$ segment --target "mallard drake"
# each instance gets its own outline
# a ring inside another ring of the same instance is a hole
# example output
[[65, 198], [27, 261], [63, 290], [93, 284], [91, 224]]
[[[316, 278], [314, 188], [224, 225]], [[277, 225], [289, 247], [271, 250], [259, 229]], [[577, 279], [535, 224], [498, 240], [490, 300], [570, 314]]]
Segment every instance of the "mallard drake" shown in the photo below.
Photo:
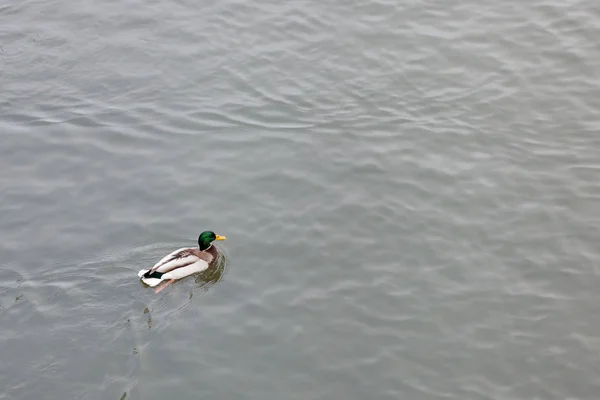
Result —
[[218, 235], [211, 231], [204, 231], [199, 235], [198, 242], [198, 248], [181, 248], [174, 251], [160, 260], [150, 269], [143, 269], [138, 272], [138, 275], [144, 283], [153, 288], [165, 280], [171, 280], [180, 279], [199, 272], [206, 270], [216, 258], [218, 253], [216, 246], [211, 242], [225, 240], [227, 237]]

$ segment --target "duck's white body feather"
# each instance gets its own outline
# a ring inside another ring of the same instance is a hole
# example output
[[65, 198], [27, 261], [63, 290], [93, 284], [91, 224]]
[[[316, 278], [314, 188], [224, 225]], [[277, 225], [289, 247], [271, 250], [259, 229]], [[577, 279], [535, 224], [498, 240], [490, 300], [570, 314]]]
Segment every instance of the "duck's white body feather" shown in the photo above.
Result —
[[[165, 256], [150, 269], [143, 269], [138, 272], [138, 275], [144, 283], [152, 287], [156, 286], [165, 280], [176, 279], [180, 279], [205, 270], [209, 267], [209, 261], [213, 257], [206, 253], [201, 252], [196, 249], [186, 248], [180, 248]], [[158, 272], [163, 274], [159, 277], [143, 277], [148, 272]]]

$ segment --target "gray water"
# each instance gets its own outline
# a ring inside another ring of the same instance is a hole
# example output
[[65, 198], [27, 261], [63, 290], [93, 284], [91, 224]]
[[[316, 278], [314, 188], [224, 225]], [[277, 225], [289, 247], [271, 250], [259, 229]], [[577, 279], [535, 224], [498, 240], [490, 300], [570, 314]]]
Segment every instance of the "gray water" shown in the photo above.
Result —
[[[599, 236], [600, 164], [600, 10], [595, 1], [391, 1], [157, 0], [109, 2], [40, 0], [2, 4], [0, 15], [0, 399], [342, 399], [346, 400], [413, 399], [597, 399], [600, 392]], [[207, 228], [229, 238], [219, 243], [227, 262], [202, 274], [179, 281], [157, 294], [139, 282], [136, 273], [178, 247], [195, 245], [198, 234]]]

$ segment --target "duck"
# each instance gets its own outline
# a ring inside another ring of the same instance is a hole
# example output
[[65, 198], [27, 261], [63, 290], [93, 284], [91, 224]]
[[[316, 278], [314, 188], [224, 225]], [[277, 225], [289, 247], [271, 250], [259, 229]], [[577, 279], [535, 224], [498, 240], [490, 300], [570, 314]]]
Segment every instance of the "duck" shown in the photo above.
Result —
[[203, 231], [198, 238], [198, 248], [190, 248], [186, 247], [175, 250], [160, 260], [150, 269], [143, 269], [138, 272], [138, 277], [140, 277], [142, 282], [151, 287], [155, 287], [163, 281], [168, 280], [172, 281], [186, 277], [203, 271], [209, 268], [218, 255], [218, 249], [213, 244], [214, 241], [221, 241], [226, 240], [225, 236], [216, 235], [213, 231]]

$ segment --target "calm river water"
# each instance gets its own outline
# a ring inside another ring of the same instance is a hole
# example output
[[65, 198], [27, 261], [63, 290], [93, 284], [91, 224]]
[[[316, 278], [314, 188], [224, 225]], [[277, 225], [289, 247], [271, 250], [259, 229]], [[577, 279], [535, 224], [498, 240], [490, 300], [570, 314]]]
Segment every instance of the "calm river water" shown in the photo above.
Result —
[[[600, 391], [600, 45], [600, 10], [596, 1], [388, 0], [290, 0], [124, 0], [120, 1], [8, 0], [0, 8], [0, 399], [71, 399], [430, 400], [598, 399]], [[140, 283], [136, 273], [178, 247], [195, 245], [199, 233], [207, 228], [229, 238], [219, 244], [228, 261], [200, 275], [184, 279], [157, 294]]]

